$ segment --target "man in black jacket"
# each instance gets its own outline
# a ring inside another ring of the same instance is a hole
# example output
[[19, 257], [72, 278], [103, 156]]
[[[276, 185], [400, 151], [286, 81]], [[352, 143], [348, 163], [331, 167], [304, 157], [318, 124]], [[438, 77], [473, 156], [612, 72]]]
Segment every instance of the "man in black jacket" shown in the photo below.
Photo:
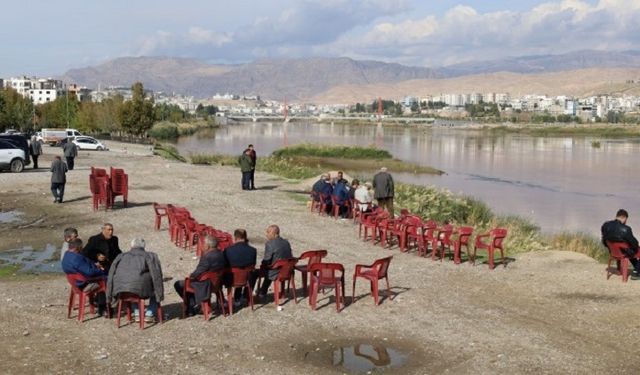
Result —
[[111, 264], [118, 255], [122, 253], [118, 243], [118, 237], [113, 235], [113, 225], [109, 223], [103, 224], [101, 233], [90, 237], [85, 248], [83, 250], [83, 255], [90, 259], [95, 263], [99, 263], [108, 273]]
[[[238, 268], [251, 266], [256, 264], [257, 254], [256, 248], [252, 247], [248, 243], [246, 230], [242, 229], [236, 229], [234, 232], [234, 244], [224, 250], [224, 256], [229, 267], [236, 267]], [[241, 298], [244, 292], [244, 288], [237, 288], [234, 293], [234, 304], [241, 304]], [[225, 285], [230, 286], [232, 281], [229, 277], [225, 282]], [[250, 276], [250, 280], [255, 280], [255, 272]]]
[[616, 215], [616, 219], [606, 222], [601, 226], [602, 238], [602, 243], [607, 246], [606, 241], [619, 242], [625, 242], [630, 246], [626, 249], [624, 249], [625, 254], [632, 264], [634, 268], [631, 278], [635, 280], [640, 279], [640, 262], [637, 258], [639, 245], [638, 241], [634, 236], [630, 227], [626, 225], [628, 214], [626, 210], [620, 208]]
[[[205, 248], [196, 268], [189, 276], [195, 294], [187, 293], [187, 311], [190, 316], [200, 312], [200, 303], [208, 299], [211, 294], [211, 287], [210, 282], [197, 282], [198, 278], [206, 272], [213, 272], [223, 270], [226, 265], [225, 257], [217, 248], [217, 240], [213, 237], [207, 237], [205, 240]], [[179, 280], [175, 282], [174, 287], [179, 296], [183, 297], [185, 282], [184, 280]], [[222, 303], [222, 301], [217, 302]]]

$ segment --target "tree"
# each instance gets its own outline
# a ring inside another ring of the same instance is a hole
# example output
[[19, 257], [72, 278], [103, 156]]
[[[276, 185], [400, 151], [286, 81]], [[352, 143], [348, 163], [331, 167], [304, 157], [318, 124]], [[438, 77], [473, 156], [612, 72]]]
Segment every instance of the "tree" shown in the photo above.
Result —
[[34, 106], [30, 99], [24, 97], [15, 90], [11, 88], [0, 89], [0, 128], [4, 129], [9, 128], [17, 129], [25, 132], [33, 129], [32, 119]]
[[122, 129], [127, 132], [138, 136], [142, 135], [152, 127], [155, 120], [154, 107], [153, 99], [145, 97], [143, 83], [137, 82], [132, 85], [132, 100], [124, 103], [121, 110], [121, 117]]

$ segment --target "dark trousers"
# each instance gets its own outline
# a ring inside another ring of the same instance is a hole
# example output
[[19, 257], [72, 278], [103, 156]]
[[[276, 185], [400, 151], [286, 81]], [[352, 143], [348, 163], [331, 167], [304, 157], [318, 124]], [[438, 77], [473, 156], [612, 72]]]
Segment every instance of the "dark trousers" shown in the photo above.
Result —
[[252, 169], [250, 173], [250, 189], [253, 190], [255, 189], [255, 182], [254, 184], [255, 176], [255, 169]]
[[64, 193], [65, 183], [51, 183], [51, 190], [55, 200], [61, 203], [63, 201], [63, 197]]
[[[187, 307], [187, 313], [191, 315], [195, 313], [199, 308], [199, 307], [196, 303], [194, 294], [190, 293], [186, 294], [187, 299], [186, 303]], [[179, 296], [182, 298], [183, 296], [185, 283], [184, 280], [179, 280], [174, 283], [174, 288]]]
[[74, 157], [66, 157], [66, 159], [68, 170], [73, 170], [74, 168]]
[[34, 169], [38, 169], [38, 159], [39, 155], [32, 155], [31, 157], [33, 161], [33, 167]]
[[242, 172], [242, 189], [245, 190], [249, 190], [250, 188], [250, 183], [252, 171], [248, 171], [246, 172]]

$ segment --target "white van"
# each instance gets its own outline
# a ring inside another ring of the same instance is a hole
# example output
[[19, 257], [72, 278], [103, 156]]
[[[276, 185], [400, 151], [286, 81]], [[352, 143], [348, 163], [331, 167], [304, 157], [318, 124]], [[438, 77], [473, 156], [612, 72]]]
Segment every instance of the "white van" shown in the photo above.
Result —
[[70, 138], [83, 135], [75, 129], [67, 128], [69, 129], [53, 129], [51, 128], [49, 129], [46, 128], [41, 130], [42, 143], [47, 143], [52, 146], [54, 146], [59, 142], [68, 137], [72, 137]]

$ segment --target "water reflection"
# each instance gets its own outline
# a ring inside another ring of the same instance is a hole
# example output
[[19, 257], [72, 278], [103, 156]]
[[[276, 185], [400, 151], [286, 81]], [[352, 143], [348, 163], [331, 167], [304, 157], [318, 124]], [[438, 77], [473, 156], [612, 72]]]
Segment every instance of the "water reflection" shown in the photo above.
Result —
[[179, 139], [177, 145], [182, 153], [211, 153], [238, 154], [250, 143], [255, 145], [259, 155], [265, 155], [282, 146], [303, 143], [362, 145], [375, 145], [389, 150], [395, 157], [444, 170], [448, 174], [441, 176], [394, 174], [401, 181], [423, 185], [431, 184], [475, 197], [486, 202], [496, 211], [503, 214], [514, 214], [532, 219], [546, 231], [581, 231], [597, 235], [601, 223], [612, 216], [619, 207], [627, 208], [633, 217], [640, 217], [640, 211], [636, 213], [635, 208], [640, 206], [634, 169], [640, 160], [640, 143], [638, 139], [626, 140], [601, 140], [601, 148], [591, 147], [592, 137], [557, 137], [549, 138], [512, 134], [491, 135], [482, 131], [435, 127], [431, 130], [419, 127], [391, 127], [378, 124], [352, 126], [339, 124], [291, 122], [287, 124], [277, 123], [247, 123], [219, 128], [213, 134], [205, 133]]
[[31, 247], [26, 247], [19, 249], [0, 252], [0, 264], [5, 265], [16, 265], [22, 267], [18, 270], [21, 272], [62, 272], [61, 264], [57, 257], [54, 260], [54, 255], [56, 252], [56, 248], [54, 245], [48, 244], [44, 250], [35, 250]]
[[338, 366], [352, 373], [366, 373], [370, 371], [390, 369], [396, 368], [406, 364], [408, 357], [393, 349], [380, 345], [356, 344], [358, 345], [340, 347], [333, 352], [332, 362], [334, 366]]

